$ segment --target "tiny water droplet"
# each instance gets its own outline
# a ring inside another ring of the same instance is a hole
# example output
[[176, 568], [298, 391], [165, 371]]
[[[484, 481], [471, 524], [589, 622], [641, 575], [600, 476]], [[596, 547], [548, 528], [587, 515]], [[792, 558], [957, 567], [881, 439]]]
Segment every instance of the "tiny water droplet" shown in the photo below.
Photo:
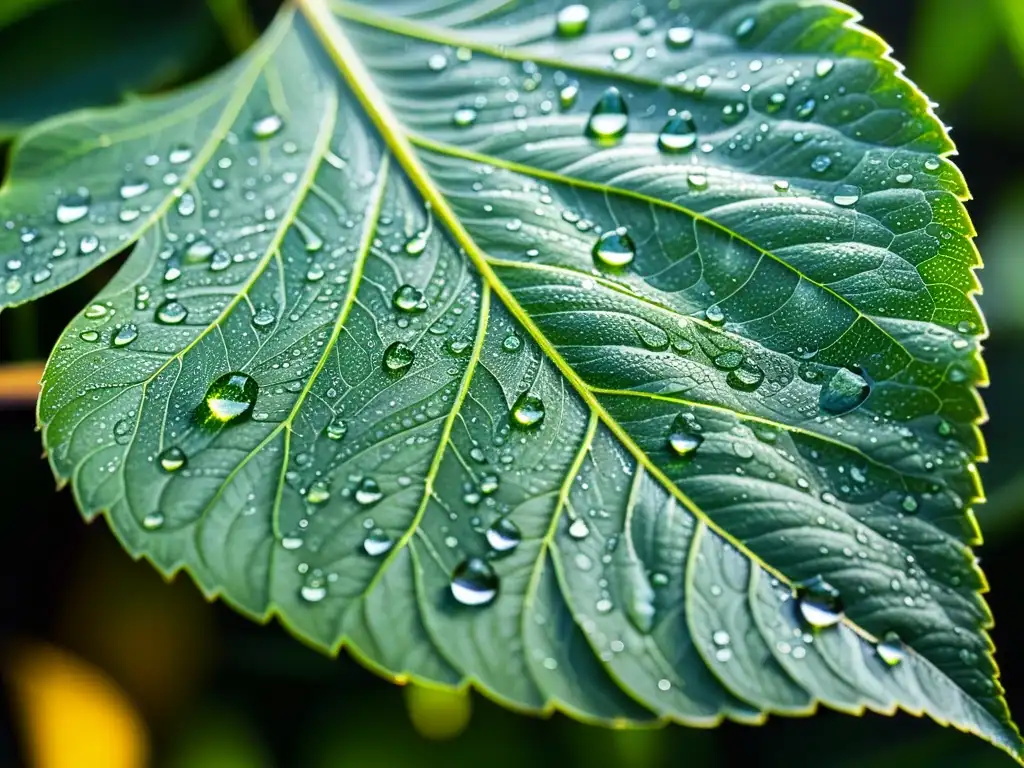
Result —
[[811, 169], [818, 173], [825, 173], [832, 165], [832, 159], [827, 155], [818, 155], [811, 161]]
[[197, 410], [197, 419], [200, 424], [226, 424], [237, 423], [249, 418], [258, 397], [259, 387], [256, 381], [247, 374], [239, 372], [231, 372], [218, 377], [209, 387], [202, 403]]
[[335, 417], [327, 426], [325, 432], [328, 438], [335, 441], [338, 441], [344, 438], [348, 429], [346, 422], [339, 417]]
[[435, 53], [428, 58], [427, 64], [429, 69], [434, 72], [440, 72], [446, 69], [448, 65], [448, 58], [442, 53]]
[[192, 159], [193, 155], [192, 149], [184, 145], [179, 145], [170, 152], [168, 156], [168, 160], [171, 164], [178, 165], [186, 163]]
[[613, 269], [620, 269], [628, 265], [634, 260], [636, 253], [636, 247], [635, 243], [624, 226], [604, 232], [599, 238], [592, 249], [592, 255], [598, 266]]
[[80, 340], [90, 343], [95, 342], [99, 339], [99, 332], [92, 330], [80, 333]]
[[412, 348], [400, 341], [396, 341], [387, 347], [383, 356], [383, 366], [386, 371], [396, 374], [403, 374], [413, 364], [415, 356]]
[[510, 414], [510, 421], [513, 426], [528, 428], [537, 427], [545, 417], [545, 407], [541, 399], [524, 392], [515, 401]]
[[801, 616], [813, 628], [827, 628], [839, 623], [843, 617], [843, 605], [839, 591], [820, 576], [816, 576], [797, 585], [797, 598]]
[[508, 334], [502, 341], [502, 346], [503, 350], [510, 353], [519, 351], [522, 347], [522, 340], [520, 336], [513, 331]]
[[674, 421], [667, 440], [668, 446], [677, 457], [689, 457], [693, 455], [702, 443], [704, 439], [694, 428], [692, 421], [681, 416]]
[[160, 465], [163, 470], [168, 473], [176, 472], [186, 466], [187, 462], [187, 457], [183, 450], [176, 446], [172, 446], [163, 451], [160, 455], [159, 460]]
[[756, 25], [756, 18], [752, 17], [747, 17], [740, 21], [735, 30], [735, 37], [740, 40], [747, 38], [753, 31]]
[[587, 122], [586, 134], [602, 143], [613, 143], [625, 135], [628, 125], [628, 109], [625, 101], [619, 90], [614, 87], [610, 87], [604, 92], [595, 105]]
[[487, 605], [495, 599], [499, 586], [499, 580], [497, 575], [489, 564], [479, 557], [470, 557], [459, 564], [455, 569], [451, 578], [450, 589], [453, 596], [459, 603], [469, 606], [480, 606]]
[[453, 114], [452, 121], [455, 126], [460, 127], [468, 127], [473, 125], [476, 121], [478, 117], [478, 112], [475, 108], [467, 106], [463, 106], [456, 109]]
[[164, 517], [159, 511], [145, 515], [142, 521], [143, 527], [147, 530], [156, 530], [162, 527], [164, 523]]

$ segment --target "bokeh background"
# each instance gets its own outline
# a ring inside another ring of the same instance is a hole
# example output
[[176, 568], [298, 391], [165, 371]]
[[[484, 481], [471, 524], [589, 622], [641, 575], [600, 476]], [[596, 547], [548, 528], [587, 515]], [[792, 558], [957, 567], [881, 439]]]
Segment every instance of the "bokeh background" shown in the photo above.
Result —
[[[146, 563], [133, 563], [102, 524], [84, 525], [67, 490], [57, 494], [34, 428], [34, 398], [39, 367], [63, 327], [111, 275], [112, 264], [44, 301], [3, 314], [0, 332], [0, 766], [115, 768], [146, 765], [197, 768], [437, 766], [441, 768], [524, 766], [765, 766], [961, 766], [1010, 768], [1012, 760], [975, 739], [909, 716], [852, 718], [824, 711], [811, 721], [773, 718], [761, 729], [730, 725], [706, 732], [675, 727], [635, 733], [585, 727], [559, 715], [545, 721], [507, 713], [476, 694], [452, 695], [394, 686], [372, 676], [345, 655], [332, 660], [306, 648], [275, 624], [259, 628], [219, 604], [207, 604], [186, 577], [168, 585]], [[985, 263], [983, 305], [992, 331], [985, 352], [993, 384], [983, 393], [992, 419], [985, 429], [992, 458], [982, 469], [990, 502], [977, 510], [987, 540], [979, 555], [993, 588], [989, 599], [999, 622], [993, 633], [1011, 706], [1024, 718], [1024, 629], [1021, 554], [1024, 549], [1024, 215], [1024, 0], [852, 0], [868, 25], [888, 40], [912, 77], [936, 102], [960, 149], [959, 160], [976, 198], [970, 205]], [[0, 0], [0, 161], [17, 127], [70, 108], [117, 102], [126, 92], [158, 92], [201, 76], [234, 57], [269, 20], [278, 2], [265, 0]]]

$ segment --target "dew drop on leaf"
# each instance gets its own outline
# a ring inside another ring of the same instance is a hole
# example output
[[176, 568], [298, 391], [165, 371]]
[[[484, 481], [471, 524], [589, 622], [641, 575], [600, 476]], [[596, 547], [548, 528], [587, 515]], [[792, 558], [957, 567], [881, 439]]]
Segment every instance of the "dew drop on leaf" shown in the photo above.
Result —
[[837, 205], [843, 207], [852, 207], [859, 201], [861, 193], [860, 188], [852, 185], [844, 184], [837, 187], [833, 196], [833, 202]]
[[692, 44], [695, 36], [695, 29], [685, 26], [677, 26], [669, 28], [666, 34], [666, 43], [670, 48], [681, 49], [688, 47]]
[[692, 421], [680, 415], [674, 422], [667, 440], [668, 446], [677, 457], [688, 457], [693, 455], [702, 443], [704, 439], [695, 428]]
[[159, 306], [156, 312], [156, 318], [160, 323], [170, 325], [178, 324], [184, 321], [188, 314], [187, 308], [182, 304], [175, 300], [167, 300]]
[[276, 317], [273, 311], [267, 307], [259, 307], [252, 316], [251, 323], [257, 330], [264, 330], [270, 327], [276, 321]]
[[65, 225], [75, 223], [88, 215], [91, 203], [91, 197], [88, 189], [80, 187], [73, 193], [62, 197], [58, 202], [55, 216], [58, 223]]
[[460, 127], [468, 127], [473, 125], [476, 121], [478, 117], [478, 112], [475, 108], [468, 106], [463, 106], [456, 109], [453, 114], [452, 121], [455, 126]]
[[609, 87], [602, 95], [594, 106], [586, 126], [587, 135], [598, 140], [603, 143], [613, 143], [625, 135], [628, 125], [628, 111], [625, 100], [619, 90], [614, 87]]
[[165, 520], [163, 514], [156, 512], [145, 515], [142, 521], [143, 527], [147, 530], [157, 530], [163, 526]]
[[843, 605], [839, 591], [820, 576], [816, 576], [808, 580], [800, 583], [796, 587], [798, 606], [802, 617], [812, 628], [826, 628], [837, 624], [843, 617]]
[[396, 341], [387, 347], [383, 356], [383, 368], [390, 373], [397, 374], [402, 374], [407, 371], [414, 361], [415, 356], [412, 348], [400, 341]]
[[538, 426], [543, 420], [545, 416], [545, 407], [541, 399], [524, 392], [517, 397], [510, 414], [510, 421], [514, 427], [531, 428]]
[[422, 312], [427, 308], [422, 291], [414, 286], [406, 284], [399, 287], [394, 294], [392, 300], [393, 306], [397, 309], [403, 312], [412, 313]]
[[566, 38], [578, 37], [586, 31], [590, 16], [590, 8], [584, 4], [571, 4], [561, 9], [556, 16], [556, 31], [558, 36]]
[[326, 482], [322, 480], [318, 480], [311, 485], [307, 492], [306, 498], [309, 503], [316, 505], [324, 504], [330, 499], [330, 490]]
[[491, 566], [484, 560], [478, 557], [470, 557], [459, 564], [455, 569], [451, 578], [450, 589], [453, 596], [459, 603], [469, 606], [480, 606], [488, 604], [493, 601], [497, 594], [499, 586], [499, 579]]
[[129, 345], [137, 339], [139, 334], [137, 326], [131, 323], [126, 323], [120, 327], [112, 339], [112, 345], [116, 347], [123, 347]]
[[636, 245], [624, 226], [604, 232], [599, 238], [592, 249], [592, 256], [598, 266], [611, 269], [620, 269], [628, 265], [634, 260], [636, 253]]
[[498, 519], [485, 533], [485, 537], [492, 550], [499, 553], [508, 553], [514, 550], [519, 544], [522, 538], [521, 530], [510, 518], [504, 517]]
[[845, 368], [839, 368], [822, 388], [819, 399], [820, 407], [826, 412], [837, 415], [853, 410], [864, 402], [870, 393], [870, 382], [860, 374]]
[[378, 557], [383, 555], [392, 549], [394, 543], [393, 539], [389, 536], [380, 528], [373, 528], [364, 539], [362, 544], [364, 552], [371, 557]]
[[658, 138], [658, 146], [661, 151], [667, 153], [682, 153], [690, 150], [697, 144], [697, 130], [691, 114], [684, 111], [670, 118], [663, 127]]
[[335, 417], [327, 426], [325, 432], [329, 439], [336, 441], [343, 439], [347, 432], [348, 428], [346, 422], [339, 417]]
[[119, 189], [120, 197], [124, 200], [130, 200], [139, 197], [149, 190], [150, 186], [148, 182], [142, 179], [125, 179], [122, 183]]
[[283, 126], [283, 120], [279, 115], [271, 114], [260, 118], [255, 121], [252, 126], [252, 133], [255, 138], [263, 140], [271, 138], [279, 132]]
[[383, 498], [383, 494], [377, 482], [371, 478], [364, 478], [359, 484], [354, 494], [354, 497], [357, 503], [364, 507], [373, 505]]
[[181, 448], [176, 446], [172, 446], [163, 451], [159, 457], [159, 462], [161, 469], [168, 473], [176, 472], [185, 467], [187, 463], [187, 456]]
[[884, 637], [876, 646], [876, 652], [879, 658], [888, 666], [894, 667], [901, 663], [905, 657], [906, 653], [904, 645], [896, 632], [888, 632]]
[[240, 422], [250, 417], [259, 393], [259, 387], [256, 381], [247, 374], [239, 372], [231, 372], [218, 377], [209, 387], [202, 403], [197, 410], [197, 420], [202, 424], [230, 424]]
[[520, 350], [522, 346], [522, 340], [518, 334], [513, 331], [508, 334], [502, 341], [502, 347], [505, 352], [516, 352]]

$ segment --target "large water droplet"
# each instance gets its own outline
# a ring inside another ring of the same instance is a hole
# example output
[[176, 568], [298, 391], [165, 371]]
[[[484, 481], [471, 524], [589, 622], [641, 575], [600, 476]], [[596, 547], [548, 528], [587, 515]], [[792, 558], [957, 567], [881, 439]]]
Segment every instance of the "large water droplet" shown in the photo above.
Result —
[[876, 646], [876, 652], [879, 658], [886, 664], [891, 667], [895, 667], [904, 660], [906, 653], [905, 647], [899, 636], [894, 632], [888, 632], [884, 637]]
[[499, 583], [498, 576], [487, 562], [478, 557], [470, 557], [459, 564], [455, 569], [452, 575], [450, 586], [451, 593], [459, 603], [469, 606], [480, 606], [485, 605], [493, 601], [497, 594]]
[[363, 506], [369, 506], [376, 503], [382, 499], [384, 495], [377, 482], [371, 478], [364, 478], [360, 483], [354, 494], [355, 501]]
[[328, 438], [335, 441], [343, 439], [347, 432], [348, 428], [346, 422], [339, 417], [335, 417], [327, 426], [325, 431]]
[[853, 410], [864, 402], [870, 393], [870, 383], [865, 377], [858, 373], [845, 368], [839, 368], [821, 390], [819, 401], [821, 408], [829, 413], [837, 415]]
[[696, 428], [692, 420], [680, 415], [674, 422], [667, 441], [670, 449], [677, 457], [691, 457], [697, 450], [704, 439]]
[[312, 578], [300, 588], [300, 596], [305, 602], [316, 603], [321, 601], [327, 596], [327, 591], [322, 579], [318, 578]]
[[485, 538], [492, 549], [499, 553], [508, 553], [514, 550], [521, 543], [522, 535], [520, 529], [510, 518], [504, 517], [497, 520], [485, 533]]
[[118, 347], [123, 347], [128, 345], [135, 341], [139, 335], [137, 326], [131, 323], [126, 323], [120, 327], [112, 339], [113, 346]]
[[394, 544], [393, 539], [389, 536], [380, 528], [373, 528], [367, 535], [363, 542], [363, 549], [366, 554], [372, 557], [378, 557], [390, 551]]
[[543, 420], [545, 416], [545, 407], [541, 399], [524, 392], [517, 397], [510, 414], [510, 421], [513, 426], [525, 428], [532, 428], [538, 426]]
[[186, 318], [188, 314], [187, 308], [182, 304], [175, 300], [167, 300], [159, 306], [156, 312], [156, 319], [161, 323], [170, 325], [182, 323]]
[[240, 422], [250, 417], [259, 392], [259, 387], [256, 381], [247, 374], [239, 372], [231, 372], [218, 377], [209, 387], [202, 403], [197, 410], [197, 420], [202, 424], [228, 424]]
[[276, 320], [276, 316], [270, 308], [266, 307], [259, 307], [252, 316], [251, 323], [257, 330], [264, 330], [274, 324]]
[[279, 132], [283, 126], [283, 121], [281, 117], [275, 114], [271, 114], [256, 120], [252, 126], [252, 133], [255, 138], [263, 140], [271, 138]]
[[453, 114], [452, 121], [455, 126], [460, 127], [468, 127], [473, 125], [476, 121], [478, 117], [478, 110], [469, 106], [463, 106], [456, 109]]
[[425, 251], [429, 238], [429, 232], [425, 230], [416, 233], [412, 237], [408, 239], [404, 246], [404, 250], [408, 255], [417, 256], [421, 255]]
[[628, 109], [626, 103], [619, 90], [614, 87], [610, 87], [602, 95], [595, 105], [587, 122], [586, 131], [587, 135], [598, 140], [603, 143], [613, 143], [625, 135], [628, 125]]
[[142, 522], [143, 527], [147, 530], [156, 530], [162, 527], [165, 521], [164, 515], [158, 512], [154, 512], [146, 515], [143, 517]]
[[843, 617], [843, 605], [839, 591], [820, 576], [816, 576], [797, 585], [797, 597], [799, 609], [802, 617], [811, 627], [818, 628], [830, 627], [838, 623]]
[[406, 284], [399, 287], [393, 295], [392, 301], [395, 308], [403, 312], [416, 313], [426, 310], [427, 305], [424, 299], [424, 295], [422, 291], [414, 286]]
[[592, 254], [595, 261], [600, 267], [615, 269], [623, 268], [632, 262], [636, 254], [636, 245], [624, 226], [604, 232], [593, 246]]
[[670, 118], [663, 127], [658, 139], [658, 145], [661, 151], [668, 153], [679, 153], [689, 151], [697, 144], [697, 130], [691, 114], [685, 111]]
[[561, 9], [556, 16], [556, 31], [559, 36], [567, 38], [578, 37], [586, 31], [590, 16], [590, 8], [583, 4], [572, 4]]
[[744, 361], [740, 366], [729, 372], [726, 379], [729, 386], [737, 390], [745, 392], [752, 392], [758, 389], [764, 380], [765, 376], [764, 371], [757, 365], [749, 361]]
[[412, 348], [400, 341], [396, 341], [387, 347], [383, 356], [383, 366], [386, 371], [395, 374], [402, 374], [407, 371], [414, 361], [415, 356]]
[[65, 196], [60, 199], [56, 210], [56, 219], [58, 223], [66, 225], [79, 221], [88, 215], [91, 203], [91, 197], [88, 189], [81, 187], [71, 194]]
[[165, 472], [172, 473], [177, 471], [185, 467], [187, 463], [187, 457], [183, 450], [176, 446], [172, 446], [163, 451], [159, 457], [159, 462], [161, 467]]
[[695, 29], [685, 26], [678, 26], [667, 29], [666, 38], [667, 45], [671, 48], [680, 49], [685, 48], [691, 45], [695, 36]]
[[149, 190], [150, 186], [147, 181], [140, 179], [127, 179], [122, 182], [119, 190], [119, 194], [123, 200], [128, 200], [136, 198], [142, 195]]
[[847, 184], [843, 184], [836, 188], [833, 198], [833, 202], [837, 205], [843, 207], [852, 207], [859, 201], [861, 193], [860, 188], [856, 186]]

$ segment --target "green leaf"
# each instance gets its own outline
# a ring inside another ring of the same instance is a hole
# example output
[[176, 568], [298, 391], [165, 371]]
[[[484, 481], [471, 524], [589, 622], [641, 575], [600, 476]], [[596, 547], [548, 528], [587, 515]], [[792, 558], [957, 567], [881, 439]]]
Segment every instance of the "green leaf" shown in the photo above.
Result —
[[950, 140], [927, 104], [847, 7], [803, 0], [649, 2], [640, 18], [632, 1], [594, 4], [586, 22], [545, 2], [302, 2], [287, 8], [254, 48], [224, 72], [189, 90], [43, 123], [22, 136], [0, 202], [5, 301], [15, 305], [65, 284], [134, 243], [120, 274], [66, 331], [47, 368], [39, 414], [51, 463], [90, 519], [103, 513], [127, 549], [167, 573], [186, 568], [205, 591], [262, 620], [275, 615], [299, 637], [332, 653], [344, 645], [378, 673], [446, 686], [471, 682], [499, 703], [530, 712], [559, 709], [593, 722], [760, 723], [768, 713], [809, 714], [820, 704], [849, 712], [907, 710], [980, 735], [1018, 757], [1022, 750], [996, 678], [972, 506], [978, 499], [982, 319], [975, 305], [977, 255]]

